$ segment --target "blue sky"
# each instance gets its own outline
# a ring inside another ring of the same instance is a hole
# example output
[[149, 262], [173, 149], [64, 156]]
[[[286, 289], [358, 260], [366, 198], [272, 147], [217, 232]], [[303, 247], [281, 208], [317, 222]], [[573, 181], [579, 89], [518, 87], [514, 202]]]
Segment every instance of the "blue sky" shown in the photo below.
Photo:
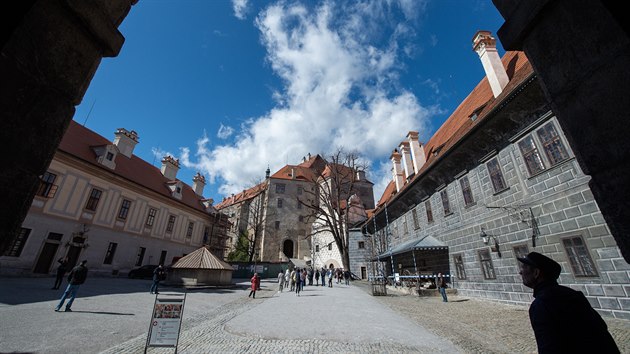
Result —
[[[103, 60], [74, 116], [75, 120], [111, 140], [117, 127], [137, 131], [141, 140], [133, 153], [158, 167], [162, 156], [169, 153], [180, 160], [179, 179], [190, 185], [197, 170], [209, 181], [203, 194], [218, 201], [263, 179], [268, 164], [273, 172], [286, 164], [298, 164], [304, 155], [330, 152], [338, 147], [360, 152], [372, 165], [367, 177], [375, 183], [375, 200], [379, 198], [387, 182], [391, 179], [389, 155], [410, 130], [420, 131], [421, 140], [425, 142], [485, 75], [477, 54], [472, 51], [471, 40], [477, 29], [496, 32], [504, 22], [491, 1], [418, 0], [356, 1], [140, 0], [118, 29], [127, 39], [118, 57]], [[505, 53], [498, 42], [500, 55]]]

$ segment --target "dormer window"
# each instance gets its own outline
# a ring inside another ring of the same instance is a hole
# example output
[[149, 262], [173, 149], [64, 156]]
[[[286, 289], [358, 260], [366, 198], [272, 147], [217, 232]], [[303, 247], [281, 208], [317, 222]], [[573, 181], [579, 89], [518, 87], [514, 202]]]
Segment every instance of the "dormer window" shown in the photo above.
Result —
[[177, 198], [175, 199], [181, 200], [182, 198], [183, 183], [181, 181], [177, 180], [178, 181], [173, 181], [167, 182], [167, 185], [171, 192], [172, 197]]
[[107, 152], [106, 159], [109, 161], [113, 161], [114, 155], [112, 152]]
[[97, 162], [113, 170], [116, 166], [115, 160], [117, 155], [119, 152], [117, 147], [114, 144], [110, 145], [92, 146], [93, 151], [94, 151], [97, 157]]

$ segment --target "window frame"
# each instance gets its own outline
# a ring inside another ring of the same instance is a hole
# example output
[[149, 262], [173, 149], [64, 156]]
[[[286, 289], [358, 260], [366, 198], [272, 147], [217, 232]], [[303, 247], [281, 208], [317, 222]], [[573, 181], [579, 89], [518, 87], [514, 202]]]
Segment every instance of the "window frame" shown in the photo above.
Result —
[[482, 272], [484, 276], [484, 279], [489, 280], [496, 280], [496, 272], [493, 263], [490, 250], [489, 248], [483, 248], [478, 250], [478, 254]]
[[522, 258], [526, 256], [529, 252], [529, 249], [527, 244], [526, 243], [524, 244], [515, 245], [512, 247], [513, 251], [519, 271], [522, 270], [523, 264], [522, 262], [518, 261], [518, 258]]
[[358, 249], [365, 249], [365, 241], [358, 241], [358, 246], [357, 244]]
[[[577, 278], [588, 278], [599, 277], [596, 265], [591, 255], [582, 235], [573, 235], [561, 238], [561, 243], [565, 252], [569, 265], [570, 263], [572, 274]], [[576, 254], [572, 248], [577, 248], [581, 250], [583, 254]], [[568, 248], [567, 241], [573, 243]], [[575, 240], [579, 240], [579, 245], [575, 244]], [[590, 267], [589, 266], [585, 263], [590, 263]], [[586, 274], [589, 272], [588, 267], [590, 269], [590, 273]]]
[[155, 218], [157, 214], [157, 210], [156, 208], [152, 208], [150, 207], [148, 211], [146, 220], [145, 222], [145, 226], [148, 227], [152, 227], [155, 221]]
[[115, 255], [117, 249], [118, 243], [113, 242], [109, 242], [109, 243], [104, 260], [103, 259], [103, 264], [110, 265], [113, 263], [113, 259]]
[[40, 177], [40, 183], [37, 190], [36, 195], [46, 198], [53, 198], [56, 193], [57, 187], [54, 183], [57, 177], [57, 175], [47, 171]]
[[432, 211], [432, 207], [431, 203], [430, 198], [429, 199], [425, 201], [425, 209], [427, 217], [427, 222], [430, 223], [434, 222], [434, 219]]
[[275, 230], [279, 230], [280, 228], [280, 221], [275, 221], [274, 226]]
[[462, 254], [458, 254], [454, 254], [453, 257], [453, 261], [455, 265], [456, 272], [458, 279], [462, 279], [465, 280], [466, 278], [466, 272]]
[[420, 224], [417, 213], [417, 208], [413, 208], [415, 209], [412, 209], [412, 217], [414, 225], [414, 229], [416, 230], [420, 228]]
[[122, 220], [126, 220], [128, 216], [131, 207], [132, 201], [127, 199], [123, 199], [121, 203], [117, 217], [118, 219]]
[[473, 195], [472, 190], [468, 176], [463, 176], [459, 181], [464, 201], [465, 207], [469, 207], [475, 205], [475, 200]]
[[276, 194], [285, 194], [286, 190], [286, 185], [282, 183], [279, 183], [275, 184], [275, 190]]
[[[544, 172], [572, 158], [567, 147], [569, 146], [561, 134], [561, 130], [554, 121], [548, 121], [534, 129], [520, 139], [517, 144], [530, 178]], [[534, 151], [539, 165], [537, 170], [533, 171], [530, 162], [530, 158], [534, 153], [531, 152]], [[523, 152], [525, 141], [528, 141], [533, 148]]]
[[32, 229], [21, 227], [20, 230], [9, 246], [2, 255], [8, 257], [20, 257], [23, 250], [29, 238]]
[[535, 140], [535, 134], [530, 133], [517, 142], [517, 145], [522, 157], [530, 177], [543, 172], [547, 169], [539, 150]]
[[168, 233], [172, 233], [174, 228], [174, 225], [176, 221], [176, 216], [172, 214], [169, 214], [169, 218], [168, 219], [166, 228], [165, 232]]
[[188, 225], [186, 233], [186, 238], [191, 238], [194, 230], [194, 224], [196, 224], [192, 221], [191, 220], [188, 224]]
[[283, 199], [281, 198], [277, 198], [277, 208], [283, 208]]
[[[510, 188], [509, 187], [506, 182], [503, 173], [498, 157], [495, 157], [486, 162], [486, 168], [488, 172], [490, 181], [494, 191], [494, 194], [497, 194], [506, 190]], [[496, 171], [491, 170], [491, 165], [493, 165], [496, 164]], [[502, 185], [502, 189], [501, 186], [497, 186], [497, 182], [500, 182]], [[494, 178], [498, 178], [498, 180]]]
[[[543, 124], [540, 128], [536, 129], [536, 136], [540, 142], [543, 149], [544, 154], [547, 159], [550, 168], [559, 164], [571, 158], [571, 157], [566, 147], [567, 145], [564, 141], [562, 137], [559, 133], [556, 124], [551, 121]], [[546, 148], [550, 146], [555, 146], [559, 147], [564, 156], [557, 160], [550, 151], [553, 150]], [[544, 131], [546, 127], [551, 127], [553, 133], [550, 141], [545, 141], [540, 131]]]
[[97, 188], [93, 187], [91, 191], [85, 206], [84, 209], [88, 211], [95, 212], [96, 212], [100, 199], [103, 195], [103, 191]]
[[442, 203], [444, 214], [444, 216], [447, 216], [453, 214], [453, 211], [451, 210], [449, 197], [448, 196], [447, 188], [445, 188], [440, 191], [440, 195]]
[[146, 247], [139, 247], [138, 249], [136, 261], [135, 266], [142, 266], [143, 259], [146, 252]]

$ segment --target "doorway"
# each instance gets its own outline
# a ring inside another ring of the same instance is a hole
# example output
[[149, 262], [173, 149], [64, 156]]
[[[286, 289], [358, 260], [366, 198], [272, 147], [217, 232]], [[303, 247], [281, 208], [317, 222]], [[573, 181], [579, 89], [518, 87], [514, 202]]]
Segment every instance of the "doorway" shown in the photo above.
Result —
[[35, 267], [33, 271], [35, 273], [48, 274], [50, 270], [52, 263], [57, 251], [59, 244], [55, 243], [45, 242], [45, 243], [39, 257]]
[[293, 250], [293, 241], [291, 240], [285, 240], [283, 244], [283, 252], [287, 258], [293, 258], [294, 253]]

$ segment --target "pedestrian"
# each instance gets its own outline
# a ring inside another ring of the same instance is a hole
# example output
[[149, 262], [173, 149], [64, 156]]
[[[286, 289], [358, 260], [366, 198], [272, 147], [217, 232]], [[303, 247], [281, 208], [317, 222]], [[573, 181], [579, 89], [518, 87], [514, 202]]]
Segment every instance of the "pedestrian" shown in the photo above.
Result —
[[325, 286], [326, 273], [327, 273], [325, 268], [323, 267], [322, 266], [321, 273], [321, 285], [322, 287]]
[[59, 289], [62, 283], [64, 277], [67, 271], [68, 263], [68, 258], [66, 257], [62, 257], [56, 261], [60, 264], [57, 269], [56, 275], [56, 279], [54, 285], [51, 289]]
[[285, 273], [285, 279], [284, 288], [288, 288], [290, 286], [290, 282], [291, 278], [290, 269], [289, 271], [288, 267]]
[[156, 293], [154, 294], [159, 294], [158, 290], [159, 282], [164, 279], [165, 274], [164, 269], [162, 264], [159, 265], [154, 269], [153, 274], [153, 282], [150, 291], [151, 294]]
[[320, 274], [319, 269], [316, 269], [314, 274], [315, 280], [315, 286], [318, 286], [319, 284], [319, 280]]
[[297, 268], [295, 268], [291, 271], [290, 280], [291, 278], [290, 291], [294, 291], [295, 290], [296, 276]]
[[255, 299], [255, 295], [258, 288], [259, 289], [260, 280], [257, 273], [254, 273], [254, 274], [250, 281], [251, 281], [251, 290], [248, 296], [249, 297], [251, 297]]
[[329, 269], [328, 272], [328, 287], [332, 288], [334, 286], [332, 286], [334, 274], [333, 269]]
[[302, 287], [302, 271], [298, 268], [295, 273], [295, 292], [298, 297]]
[[447, 287], [445, 279], [440, 271], [437, 275], [435, 282], [436, 282], [436, 286], [443, 299], [443, 302], [448, 302], [447, 296], [446, 293], [446, 287]]
[[281, 269], [280, 271], [277, 278], [278, 278], [278, 290], [281, 294], [283, 291], [283, 285], [285, 281], [285, 276]]
[[309, 268], [308, 273], [308, 285], [311, 286], [313, 285], [313, 280], [314, 274], [312, 268]]
[[350, 285], [351, 272], [348, 270], [344, 270], [343, 275], [345, 281], [345, 285]]
[[88, 270], [86, 266], [87, 260], [83, 260], [80, 264], [72, 269], [68, 277], [68, 285], [55, 309], [56, 312], [60, 311], [67, 297], [70, 296], [70, 301], [66, 304], [65, 309], [66, 312], [72, 312], [71, 307], [76, 297], [77, 292], [81, 284], [85, 282], [87, 275]]
[[531, 252], [525, 257], [517, 259], [522, 263], [520, 274], [524, 285], [533, 289], [534, 300], [529, 309], [530, 320], [535, 336], [539, 353], [620, 353], [614, 340], [608, 331], [607, 326], [601, 317], [592, 307], [582, 292], [558, 284], [557, 280], [561, 272], [561, 266], [556, 261], [537, 252]]

